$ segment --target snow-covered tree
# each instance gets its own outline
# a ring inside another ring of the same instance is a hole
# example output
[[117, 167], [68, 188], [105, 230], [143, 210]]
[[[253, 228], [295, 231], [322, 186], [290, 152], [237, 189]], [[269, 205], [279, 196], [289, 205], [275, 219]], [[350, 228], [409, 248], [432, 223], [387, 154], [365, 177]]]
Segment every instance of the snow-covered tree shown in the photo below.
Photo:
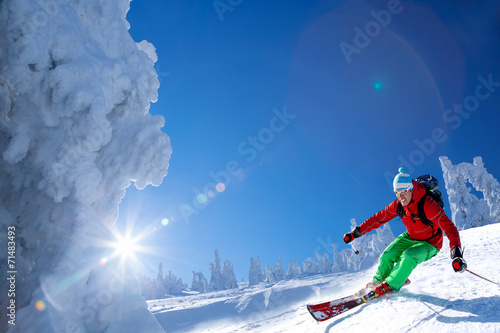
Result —
[[253, 257], [250, 260], [249, 281], [249, 286], [255, 285], [259, 283], [264, 281], [263, 274], [260, 263], [259, 256], [255, 261]]
[[158, 271], [153, 291], [153, 297], [157, 299], [160, 298], [164, 298], [166, 291], [164, 277], [163, 270], [163, 266], [161, 262], [160, 261]]
[[[500, 184], [492, 175], [487, 172], [481, 157], [475, 157], [472, 164], [464, 162], [456, 165], [452, 164], [448, 157], [442, 156], [440, 160], [443, 171], [443, 175], [452, 213], [451, 218], [456, 225], [461, 230], [497, 222], [500, 222]], [[469, 182], [475, 190], [482, 193], [484, 198], [478, 198], [471, 192], [472, 188], [467, 186]]]
[[237, 289], [238, 285], [237, 280], [235, 276], [233, 267], [232, 263], [228, 260], [226, 260], [223, 265], [223, 270], [222, 275], [224, 283], [224, 289]]
[[214, 263], [210, 263], [209, 270], [211, 274], [209, 287], [210, 291], [218, 291], [223, 290], [225, 289], [222, 274], [220, 257], [217, 249], [214, 250], [214, 255], [215, 259]]
[[267, 264], [266, 264], [264, 272], [264, 278], [265, 282], [271, 283], [275, 283], [286, 279], [287, 275], [285, 271], [281, 262], [281, 257], [280, 257], [277, 263], [271, 267]]
[[342, 253], [338, 251], [336, 245], [332, 243], [333, 254], [333, 258], [334, 262], [333, 265], [332, 272], [339, 272], [347, 270], [348, 265], [347, 264], [344, 259]]
[[277, 281], [281, 281], [286, 279], [286, 274], [283, 267], [281, 260], [281, 257], [280, 257], [277, 263], [274, 267], [274, 274]]
[[[61, 332], [70, 330], [84, 332], [124, 332], [128, 323], [142, 321], [142, 332], [163, 332], [141, 296], [139, 282], [117, 257], [99, 263], [100, 259], [109, 256], [109, 249], [101, 245], [117, 242], [113, 232], [118, 213], [118, 205], [131, 183], [140, 190], [151, 184], [158, 186], [166, 174], [171, 153], [170, 140], [161, 130], [164, 124], [163, 116], [149, 114], [150, 103], [157, 100], [159, 83], [154, 64], [157, 58], [154, 46], [146, 41], [135, 42], [130, 34], [126, 15], [130, 7], [127, 0], [44, 1], [22, 0], [1, 0], [0, 5], [0, 228], [4, 236], [8, 226], [15, 226], [18, 249], [16, 253], [16, 268], [19, 277], [16, 281], [16, 332]], [[5, 313], [7, 296], [0, 297], [0, 331], [6, 332], [7, 324]], [[45, 311], [37, 311], [34, 305], [40, 299], [46, 300]], [[6, 278], [1, 278], [0, 290], [8, 290]], [[6, 263], [6, 251], [2, 251], [0, 261]], [[5, 245], [5, 236], [0, 242]]]
[[264, 281], [268, 283], [272, 283], [276, 282], [276, 279], [275, 279], [273, 270], [271, 269], [267, 263], [265, 264], [264, 275]]
[[158, 273], [156, 278], [152, 280], [144, 275], [139, 278], [139, 282], [141, 287], [141, 292], [143, 297], [148, 300], [155, 299], [161, 299], [166, 297], [166, 295], [176, 295], [180, 293], [184, 289], [188, 289], [187, 285], [183, 282], [181, 278], [177, 278], [170, 270], [168, 275], [163, 275], [163, 266], [161, 262], [159, 265]]
[[200, 292], [201, 293], [205, 293], [209, 292], [209, 285], [206, 279], [203, 275], [201, 271], [197, 273], [193, 271], [193, 279], [191, 287], [191, 290]]
[[316, 262], [310, 257], [309, 257], [304, 264], [304, 268], [303, 273], [306, 275], [310, 275], [317, 274], [318, 272], [318, 267]]
[[182, 290], [187, 289], [187, 285], [183, 283], [182, 279], [177, 277], [177, 276], [170, 271], [169, 271], [168, 275], [164, 275], [164, 289], [166, 294], [169, 295], [176, 295], [180, 294]]
[[292, 261], [294, 262], [288, 264], [288, 268], [286, 276], [288, 277], [286, 278], [297, 278], [303, 275], [303, 271], [301, 267], [298, 263], [297, 260]]
[[325, 253], [321, 255], [319, 254], [317, 254], [318, 260], [318, 273], [323, 274], [327, 274], [333, 272], [333, 265], [330, 261], [327, 253]]
[[233, 266], [231, 262], [227, 260], [224, 263], [223, 269], [221, 269], [221, 262], [217, 248], [214, 252], [215, 262], [210, 264], [209, 268], [211, 275], [209, 289], [211, 291], [217, 291], [235, 288], [238, 288], [237, 280], [235, 278]]

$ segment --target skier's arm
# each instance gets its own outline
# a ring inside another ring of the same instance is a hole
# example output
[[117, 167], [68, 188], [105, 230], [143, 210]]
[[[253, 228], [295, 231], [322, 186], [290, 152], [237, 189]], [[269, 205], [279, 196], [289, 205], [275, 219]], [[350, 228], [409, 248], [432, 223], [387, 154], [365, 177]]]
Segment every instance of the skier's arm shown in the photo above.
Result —
[[359, 226], [359, 230], [361, 233], [363, 235], [373, 230], [378, 228], [384, 224], [388, 221], [396, 217], [397, 215], [398, 200], [397, 199], [391, 203], [382, 210], [378, 212], [369, 218], [365, 221]]
[[426, 215], [429, 219], [445, 232], [449, 240], [450, 250], [456, 247], [461, 247], [461, 243], [459, 234], [458, 230], [452, 221], [448, 217], [444, 211], [435, 201], [428, 197], [426, 201], [424, 206]]
[[439, 226], [446, 234], [449, 240], [450, 248], [450, 256], [452, 260], [452, 266], [455, 272], [459, 272], [461, 273], [465, 271], [467, 267], [467, 263], [463, 258], [463, 252], [461, 248], [461, 242], [458, 230], [454, 224], [447, 216], [442, 208], [433, 200], [428, 198], [425, 203], [426, 216], [432, 216], [431, 221]]

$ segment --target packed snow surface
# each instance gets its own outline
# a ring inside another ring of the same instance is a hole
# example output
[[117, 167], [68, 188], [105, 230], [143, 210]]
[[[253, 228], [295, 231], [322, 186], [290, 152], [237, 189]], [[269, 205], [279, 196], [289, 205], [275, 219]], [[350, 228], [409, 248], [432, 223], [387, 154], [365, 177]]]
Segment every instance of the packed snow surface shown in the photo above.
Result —
[[[443, 249], [435, 258], [418, 266], [409, 278], [413, 281], [399, 292], [365, 305], [318, 325], [306, 310], [306, 304], [326, 301], [348, 295], [357, 290], [371, 279], [375, 266], [358, 272], [344, 272], [283, 281], [275, 284], [260, 284], [250, 287], [242, 284], [239, 289], [148, 301], [149, 308], [166, 332], [337, 332], [368, 332], [392, 332], [500, 332], [500, 286], [481, 279], [467, 272], [460, 274], [453, 271], [446, 237]], [[472, 271], [498, 283], [500, 275], [500, 223], [461, 231], [462, 242], [468, 267]]]

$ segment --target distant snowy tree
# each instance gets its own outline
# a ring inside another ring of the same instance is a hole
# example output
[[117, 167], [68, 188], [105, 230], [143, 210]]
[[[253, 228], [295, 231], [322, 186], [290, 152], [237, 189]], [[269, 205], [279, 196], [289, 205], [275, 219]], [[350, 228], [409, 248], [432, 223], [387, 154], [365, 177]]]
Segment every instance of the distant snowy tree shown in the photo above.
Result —
[[283, 267], [281, 260], [281, 257], [280, 257], [277, 263], [274, 267], [274, 274], [277, 281], [281, 281], [286, 279], [286, 274]]
[[[500, 222], [500, 184], [492, 175], [487, 172], [481, 157], [475, 157], [472, 164], [463, 162], [454, 166], [447, 157], [441, 156], [440, 160], [443, 171], [443, 175], [452, 213], [451, 218], [456, 225], [461, 230], [476, 227], [492, 223], [496, 223]], [[471, 193], [471, 188], [466, 185], [468, 181], [476, 191], [482, 192], [484, 198], [478, 199], [475, 195]]]
[[222, 269], [221, 268], [221, 262], [217, 248], [214, 252], [215, 262], [210, 264], [209, 268], [211, 275], [209, 289], [211, 291], [217, 291], [229, 289], [238, 288], [237, 280], [236, 280], [232, 263], [230, 261], [226, 260]]
[[161, 262], [160, 261], [157, 276], [153, 290], [153, 297], [156, 299], [160, 298], [164, 298], [164, 297], [166, 293], [165, 282], [163, 276], [163, 266]]
[[259, 283], [264, 281], [263, 274], [260, 263], [259, 256], [255, 261], [253, 257], [250, 260], [249, 281], [249, 286], [255, 285]]
[[210, 281], [210, 291], [218, 291], [223, 290], [225, 289], [222, 275], [221, 264], [218, 251], [216, 248], [214, 251], [215, 262], [210, 264], [209, 269], [211, 274]]
[[300, 265], [298, 265], [297, 260], [292, 261], [294, 262], [288, 264], [288, 268], [286, 276], [288, 277], [286, 278], [297, 278], [303, 275], [303, 271]]
[[238, 283], [234, 273], [234, 271], [232, 263], [228, 260], [226, 260], [223, 265], [223, 271], [222, 273], [224, 285], [224, 289], [237, 289], [238, 287]]
[[317, 274], [318, 272], [318, 268], [316, 262], [310, 257], [309, 257], [304, 264], [304, 271], [303, 271], [305, 275], [310, 275]]
[[271, 269], [267, 263], [265, 264], [264, 275], [264, 281], [270, 283], [276, 282], [275, 281], [274, 274], [272, 269]]
[[163, 281], [163, 265], [160, 261], [158, 268], [157, 276], [157, 280], [159, 280]]
[[164, 282], [165, 294], [172, 295], [176, 295], [180, 294], [183, 289], [187, 289], [187, 285], [183, 283], [182, 279], [177, 277], [177, 276], [170, 271], [169, 271], [168, 275], [164, 275]]
[[342, 253], [340, 253], [335, 245], [336, 244], [332, 244], [333, 254], [333, 258], [334, 262], [333, 265], [332, 272], [339, 272], [347, 270], [347, 264], [343, 257]]
[[333, 272], [333, 265], [330, 261], [327, 253], [325, 253], [321, 255], [319, 254], [317, 254], [318, 260], [318, 273], [323, 274], [327, 274]]
[[186, 289], [189, 287], [184, 283], [181, 278], [177, 278], [170, 270], [168, 275], [163, 275], [163, 266], [160, 262], [157, 277], [153, 280], [143, 275], [139, 277], [139, 281], [141, 289], [141, 293], [144, 298], [148, 300], [155, 299], [160, 299], [165, 298], [166, 295], [175, 295], [181, 293], [182, 289]]
[[201, 271], [197, 273], [193, 271], [193, 279], [191, 287], [191, 290], [200, 292], [201, 293], [205, 293], [209, 292], [209, 285], [206, 279], [203, 275]]
[[265, 268], [264, 275], [265, 282], [271, 283], [275, 283], [286, 279], [287, 278], [287, 274], [285, 272], [281, 262], [281, 257], [280, 257], [277, 263], [271, 267], [267, 264], [266, 264]]

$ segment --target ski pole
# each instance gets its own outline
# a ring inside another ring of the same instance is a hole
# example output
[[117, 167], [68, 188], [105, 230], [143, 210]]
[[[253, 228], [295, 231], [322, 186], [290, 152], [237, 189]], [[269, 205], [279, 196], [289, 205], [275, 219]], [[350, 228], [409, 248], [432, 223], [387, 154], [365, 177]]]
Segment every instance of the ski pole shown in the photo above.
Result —
[[496, 285], [500, 288], [500, 283], [497, 283], [488, 279], [477, 274], [473, 272], [468, 269], [465, 269], [465, 270], [473, 275], [477, 276], [478, 277], [487, 281]]
[[351, 242], [351, 246], [355, 254], [358, 255], [360, 252], [357, 250], [356, 249], [352, 243]]

